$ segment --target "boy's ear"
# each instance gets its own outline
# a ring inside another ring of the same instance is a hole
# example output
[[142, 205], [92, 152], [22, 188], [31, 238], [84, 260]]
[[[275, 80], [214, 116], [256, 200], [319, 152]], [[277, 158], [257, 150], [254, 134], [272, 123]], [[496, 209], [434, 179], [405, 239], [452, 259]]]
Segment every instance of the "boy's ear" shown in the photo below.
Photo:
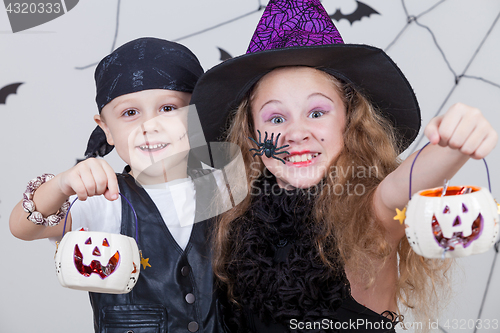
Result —
[[94, 115], [94, 120], [97, 124], [104, 132], [106, 136], [106, 139], [109, 145], [114, 145], [114, 142], [111, 134], [108, 127], [105, 122], [103, 117], [102, 117], [99, 115]]

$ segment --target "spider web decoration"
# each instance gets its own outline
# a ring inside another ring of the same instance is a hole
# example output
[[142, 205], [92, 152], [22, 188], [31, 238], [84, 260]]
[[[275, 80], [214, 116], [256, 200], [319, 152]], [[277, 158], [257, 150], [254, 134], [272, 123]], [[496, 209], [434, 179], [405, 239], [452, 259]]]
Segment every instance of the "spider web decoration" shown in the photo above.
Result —
[[[437, 0], [426, 9], [418, 13], [413, 13], [406, 7], [411, 2], [407, 0], [393, 1], [400, 4], [406, 22], [401, 29], [392, 31], [390, 41], [385, 48], [386, 53], [390, 51], [403, 40], [405, 33], [408, 33], [410, 27], [415, 27], [422, 30], [431, 37], [433, 46], [444, 62], [444, 67], [452, 76], [450, 80], [450, 89], [446, 88], [439, 100], [439, 105], [426, 112], [434, 116], [443, 113], [453, 94], [460, 85], [467, 81], [477, 81], [479, 84], [500, 89], [500, 82], [496, 82], [485, 75], [476, 75], [472, 73], [471, 66], [478, 61], [478, 55], [487, 41], [491, 39], [492, 30], [499, 28], [500, 12], [488, 23], [489, 27], [485, 33], [481, 33], [473, 38], [481, 41], [464, 65], [452, 65], [448, 54], [436, 34], [436, 30], [432, 24], [424, 24], [423, 18], [438, 11], [446, 3], [452, 5], [456, 3], [446, 0]], [[268, 1], [258, 0], [255, 4], [255, 9], [249, 11], [196, 31], [170, 40], [179, 42], [221, 28], [227, 28], [231, 24], [242, 20], [263, 10]], [[497, 260], [500, 244], [496, 243], [494, 253], [487, 280], [481, 300], [479, 309], [470, 309], [476, 319], [481, 319], [485, 308], [486, 301], [494, 274], [495, 265]], [[276, 2], [281, 6], [288, 6], [289, 13], [280, 19], [290, 25], [290, 28], [304, 24], [317, 24], [318, 33], [327, 26], [321, 22], [321, 17], [311, 16], [309, 21], [302, 22], [295, 18], [294, 8], [284, 0]], [[250, 47], [259, 47], [263, 49], [271, 42], [275, 31], [272, 25], [280, 23], [269, 20], [267, 23], [268, 29], [260, 31], [258, 37]], [[112, 52], [115, 48], [120, 26], [119, 24], [121, 0], [117, 0], [116, 21], [116, 27], [113, 41], [111, 47]], [[421, 133], [409, 150], [410, 154], [416, 150], [421, 144], [424, 137]], [[294, 34], [290, 33], [286, 46], [295, 45]], [[75, 68], [81, 70], [97, 65], [97, 63]], [[458, 35], [459, 29], [467, 29], [463, 26], [452, 26], [451, 29], [455, 29]], [[309, 38], [322, 38], [320, 34], [314, 34]], [[324, 0], [325, 4], [334, 2], [334, 0]], [[324, 13], [327, 17], [334, 15], [334, 9], [331, 14]], [[378, 8], [374, 8], [382, 15], [385, 14]], [[227, 50], [232, 54], [240, 54], [232, 50]], [[440, 327], [441, 331], [446, 332], [445, 327]], [[354, 27], [361, 22], [353, 22]], [[214, 8], [214, 11], [221, 10], [221, 8]], [[465, 39], [461, 43], [468, 43]], [[477, 326], [473, 331], [477, 332]], [[372, 2], [375, 6], [377, 2]], [[254, 25], [248, 29], [253, 29]]]
[[[404, 0], [401, 1], [407, 19], [407, 23], [394, 39], [385, 49], [386, 53], [394, 45], [410, 25], [415, 24], [420, 27], [427, 30], [431, 36], [437, 49], [438, 49], [444, 60], [448, 68], [453, 75], [455, 80], [454, 84], [439, 108], [434, 115], [434, 117], [440, 114], [444, 107], [462, 79], [465, 78], [479, 80], [496, 87], [500, 88], [500, 84], [495, 83], [481, 77], [466, 75], [466, 73], [489, 36], [490, 36], [491, 32], [496, 25], [500, 17], [500, 12], [495, 18], [486, 34], [465, 67], [461, 74], [457, 74], [455, 70], [452, 67], [443, 50], [439, 44], [434, 33], [431, 28], [419, 22], [419, 19], [433, 10], [448, 0], [442, 0], [423, 12], [417, 15], [413, 15], [409, 14]], [[425, 136], [420, 136], [416, 144], [411, 152], [413, 152], [424, 137]]]

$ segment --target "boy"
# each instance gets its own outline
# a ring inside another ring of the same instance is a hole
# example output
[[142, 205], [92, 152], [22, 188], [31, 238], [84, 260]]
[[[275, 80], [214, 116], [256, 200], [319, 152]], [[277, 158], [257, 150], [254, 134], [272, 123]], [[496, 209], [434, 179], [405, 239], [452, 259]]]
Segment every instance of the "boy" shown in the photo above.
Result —
[[[56, 224], [64, 217], [69, 196], [76, 195], [82, 201], [75, 204], [68, 215], [68, 223], [74, 231], [83, 227], [92, 230], [135, 235], [135, 222], [131, 208], [119, 200], [119, 192], [131, 202], [137, 214], [139, 229], [138, 244], [145, 258], [138, 282], [130, 293], [117, 295], [98, 293], [90, 293], [94, 316], [95, 332], [102, 332], [115, 329], [128, 330], [146, 328], [161, 332], [218, 332], [215, 314], [215, 300], [212, 289], [212, 273], [208, 241], [209, 220], [198, 223], [199, 198], [211, 197], [215, 182], [213, 177], [195, 177], [187, 167], [190, 146], [187, 125], [189, 101], [196, 82], [203, 71], [195, 55], [182, 45], [164, 40], [152, 38], [140, 38], [122, 46], [103, 59], [96, 68], [95, 75], [99, 113], [94, 118], [98, 126], [90, 138], [85, 160], [51, 179], [45, 175], [39, 178], [38, 184], [30, 182], [24, 199], [14, 209], [10, 218], [11, 232], [18, 238], [29, 240], [60, 236], [63, 232], [63, 224]], [[127, 166], [123, 174], [115, 174], [106, 161], [92, 157], [107, 155], [114, 147]], [[144, 188], [156, 184], [163, 184], [158, 188]]]

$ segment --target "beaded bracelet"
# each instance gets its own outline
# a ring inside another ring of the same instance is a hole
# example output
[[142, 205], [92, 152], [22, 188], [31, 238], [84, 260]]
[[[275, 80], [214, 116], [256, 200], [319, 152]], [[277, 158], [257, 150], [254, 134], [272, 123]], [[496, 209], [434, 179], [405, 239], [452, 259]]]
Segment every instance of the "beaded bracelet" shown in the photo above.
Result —
[[37, 225], [49, 226], [53, 226], [57, 225], [66, 214], [70, 205], [68, 198], [62, 205], [58, 212], [45, 218], [43, 216], [39, 211], [35, 211], [35, 204], [33, 201], [33, 196], [35, 191], [44, 183], [54, 178], [54, 174], [43, 174], [42, 176], [32, 179], [28, 184], [26, 190], [23, 194], [23, 201], [22, 205], [25, 212], [29, 213], [27, 218], [31, 221]]

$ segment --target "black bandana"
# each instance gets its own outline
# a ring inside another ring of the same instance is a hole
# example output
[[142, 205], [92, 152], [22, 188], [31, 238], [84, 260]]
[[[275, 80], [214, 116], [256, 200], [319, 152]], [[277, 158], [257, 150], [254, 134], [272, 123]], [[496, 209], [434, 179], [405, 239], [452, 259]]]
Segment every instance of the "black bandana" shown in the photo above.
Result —
[[[123, 45], [107, 56], [98, 64], [95, 72], [96, 90], [96, 102], [100, 113], [103, 107], [115, 98], [127, 94], [150, 89], [165, 89], [191, 93], [199, 77], [203, 74], [203, 70], [197, 58], [188, 48], [175, 42], [154, 38], [139, 38]], [[109, 153], [114, 147], [107, 144], [104, 132], [98, 126], [93, 132], [89, 140], [85, 156], [90, 157], [103, 156]]]

